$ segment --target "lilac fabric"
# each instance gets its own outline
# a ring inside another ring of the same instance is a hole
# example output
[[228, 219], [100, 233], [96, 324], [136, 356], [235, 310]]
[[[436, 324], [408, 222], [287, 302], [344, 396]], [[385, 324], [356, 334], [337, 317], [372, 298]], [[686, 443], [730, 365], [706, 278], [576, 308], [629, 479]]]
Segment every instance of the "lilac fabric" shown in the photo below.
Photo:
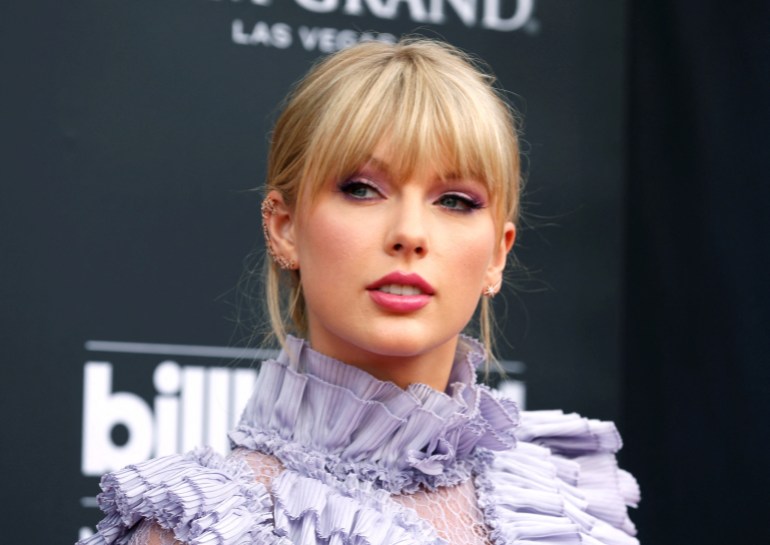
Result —
[[622, 444], [614, 425], [556, 411], [520, 412], [514, 403], [475, 381], [475, 367], [483, 361], [483, 350], [475, 340], [461, 338], [446, 393], [415, 384], [404, 390], [376, 379], [361, 370], [315, 352], [302, 340], [290, 337], [278, 359], [263, 362], [254, 393], [237, 428], [230, 435], [232, 446], [275, 456], [285, 469], [267, 488], [256, 482], [248, 467], [205, 451], [146, 462], [103, 477], [99, 502], [106, 515], [94, 537], [81, 541], [82, 545], [126, 544], [137, 521], [149, 519], [184, 543], [230, 545], [250, 543], [355, 544], [447, 543], [424, 517], [394, 501], [392, 495], [436, 491], [472, 480], [491, 544], [637, 544], [626, 507], [637, 503], [640, 494], [634, 478], [617, 467], [614, 454]]

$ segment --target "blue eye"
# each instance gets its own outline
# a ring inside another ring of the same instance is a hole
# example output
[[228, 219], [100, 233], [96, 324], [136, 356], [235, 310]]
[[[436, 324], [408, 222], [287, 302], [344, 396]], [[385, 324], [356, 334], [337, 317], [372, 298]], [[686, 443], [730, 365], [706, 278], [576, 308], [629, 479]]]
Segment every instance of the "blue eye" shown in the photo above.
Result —
[[482, 203], [471, 197], [453, 193], [449, 193], [441, 196], [436, 202], [438, 205], [453, 211], [464, 212], [469, 212], [477, 209], [482, 208]]
[[377, 188], [366, 182], [355, 179], [347, 180], [340, 184], [339, 189], [341, 192], [356, 200], [368, 200], [375, 199], [381, 196], [381, 194]]

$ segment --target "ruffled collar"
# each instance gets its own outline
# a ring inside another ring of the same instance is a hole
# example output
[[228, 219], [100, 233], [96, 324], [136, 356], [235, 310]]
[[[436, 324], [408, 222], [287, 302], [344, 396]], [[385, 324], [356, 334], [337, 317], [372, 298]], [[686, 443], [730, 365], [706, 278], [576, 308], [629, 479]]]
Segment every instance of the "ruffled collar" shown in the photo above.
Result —
[[351, 478], [397, 493], [409, 493], [422, 486], [432, 489], [465, 481], [489, 459], [488, 450], [504, 450], [515, 446], [514, 430], [518, 423], [518, 410], [514, 402], [499, 397], [489, 388], [475, 383], [475, 369], [484, 359], [484, 352], [477, 340], [461, 337], [446, 392], [440, 392], [422, 384], [414, 384], [403, 390], [391, 382], [381, 381], [361, 370], [312, 350], [305, 341], [289, 336], [284, 349], [276, 359], [263, 362], [254, 393], [247, 405], [239, 425], [230, 435], [233, 447], [244, 447], [275, 455], [288, 468], [309, 476], [328, 476], [347, 481]]

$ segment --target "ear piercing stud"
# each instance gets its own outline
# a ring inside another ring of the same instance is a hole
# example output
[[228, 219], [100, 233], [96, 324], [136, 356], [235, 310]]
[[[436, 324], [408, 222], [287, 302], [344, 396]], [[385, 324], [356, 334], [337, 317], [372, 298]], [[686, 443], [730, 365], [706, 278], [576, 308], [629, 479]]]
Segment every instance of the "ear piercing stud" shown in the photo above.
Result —
[[271, 216], [276, 212], [276, 201], [271, 198], [266, 198], [261, 205], [261, 209], [263, 233], [265, 238], [265, 243], [268, 254], [279, 267], [284, 270], [293, 270], [299, 268], [293, 259], [289, 259], [276, 253], [273, 247], [271, 238], [267, 226], [267, 222]]
[[484, 290], [483, 295], [491, 299], [497, 294], [502, 282], [502, 279], [496, 283], [488, 285]]

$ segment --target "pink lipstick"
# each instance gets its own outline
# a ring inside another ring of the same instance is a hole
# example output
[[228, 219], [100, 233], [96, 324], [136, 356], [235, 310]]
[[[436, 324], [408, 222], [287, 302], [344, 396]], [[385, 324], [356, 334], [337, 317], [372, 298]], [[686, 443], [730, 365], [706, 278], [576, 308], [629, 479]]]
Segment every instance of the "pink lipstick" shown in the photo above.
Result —
[[416, 273], [405, 273], [396, 271], [383, 277], [366, 287], [373, 301], [378, 305], [388, 311], [398, 313], [407, 313], [416, 311], [426, 306], [435, 292], [434, 288], [426, 281]]

